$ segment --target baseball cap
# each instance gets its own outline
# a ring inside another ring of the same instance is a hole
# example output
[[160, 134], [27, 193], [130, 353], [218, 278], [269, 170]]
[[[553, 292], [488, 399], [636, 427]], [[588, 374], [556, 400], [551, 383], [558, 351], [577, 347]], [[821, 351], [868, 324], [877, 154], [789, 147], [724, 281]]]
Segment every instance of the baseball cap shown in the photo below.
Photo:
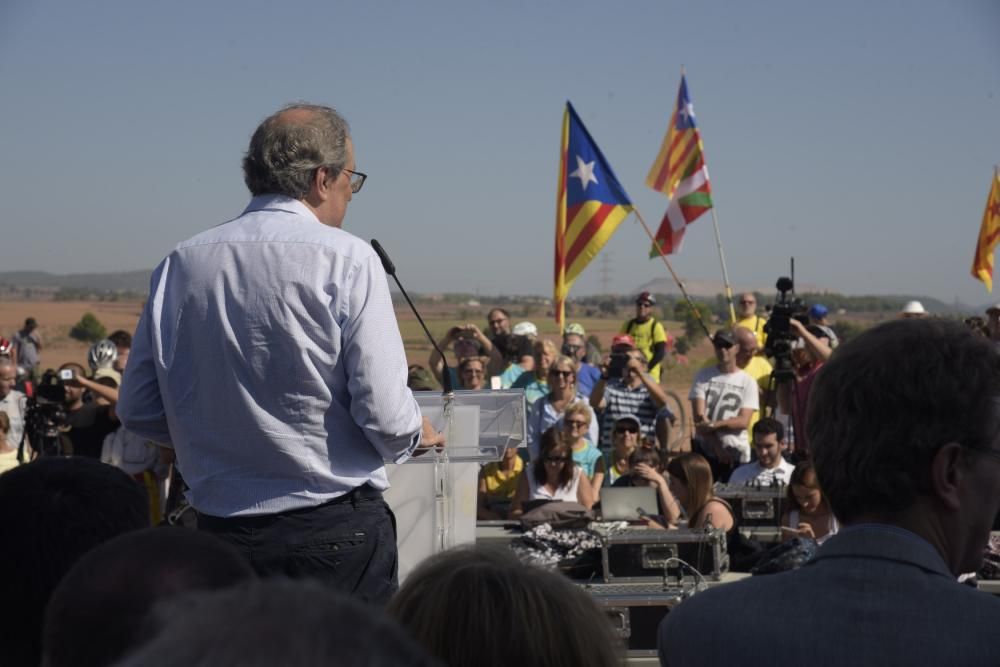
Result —
[[620, 423], [625, 422], [631, 422], [635, 424], [637, 428], [641, 431], [641, 423], [638, 418], [633, 415], [629, 414], [618, 417], [614, 422], [616, 426]]
[[656, 302], [654, 296], [648, 291], [642, 291], [636, 299], [636, 303], [643, 303], [645, 302], [655, 306]]
[[713, 345], [717, 347], [721, 346], [726, 347], [730, 347], [736, 344], [732, 331], [724, 329], [717, 330], [712, 339]]
[[565, 328], [564, 335], [574, 335], [585, 336], [585, 330], [583, 326], [578, 323], [571, 323]]
[[523, 321], [518, 323], [513, 327], [512, 332], [513, 335], [522, 336], [537, 336], [538, 332], [536, 325], [535, 325], [529, 321]]
[[809, 317], [815, 319], [819, 319], [823, 318], [827, 316], [829, 311], [828, 311], [827, 307], [821, 304], [815, 304], [809, 309], [808, 313]]
[[612, 342], [612, 348], [619, 346], [624, 346], [626, 345], [631, 348], [635, 348], [635, 344], [634, 340], [630, 335], [626, 334], [620, 334], [613, 337]]

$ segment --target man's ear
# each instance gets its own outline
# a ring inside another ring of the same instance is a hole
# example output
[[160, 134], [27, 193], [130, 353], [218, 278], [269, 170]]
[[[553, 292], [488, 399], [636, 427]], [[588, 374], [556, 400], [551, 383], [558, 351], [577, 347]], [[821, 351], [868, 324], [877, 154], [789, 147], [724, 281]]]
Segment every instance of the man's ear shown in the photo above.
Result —
[[961, 509], [961, 490], [962, 482], [967, 470], [964, 458], [966, 454], [959, 443], [950, 442], [941, 447], [933, 456], [930, 469], [930, 480], [931, 492], [944, 507], [952, 511], [957, 511]]
[[307, 199], [316, 203], [320, 203], [328, 199], [331, 183], [329, 169], [325, 167], [321, 167], [314, 170], [310, 185], [310, 189], [307, 195]]

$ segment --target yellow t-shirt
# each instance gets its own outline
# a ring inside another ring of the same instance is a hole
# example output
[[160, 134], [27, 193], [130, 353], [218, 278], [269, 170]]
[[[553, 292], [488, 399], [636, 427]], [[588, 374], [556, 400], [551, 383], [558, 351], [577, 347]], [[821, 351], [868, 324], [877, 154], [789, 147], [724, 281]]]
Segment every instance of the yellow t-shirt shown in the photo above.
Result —
[[735, 326], [746, 328], [754, 332], [758, 340], [759, 346], [764, 347], [766, 340], [766, 336], [764, 329], [767, 319], [758, 315], [754, 315], [737, 321]]
[[519, 455], [515, 460], [513, 472], [507, 472], [501, 469], [499, 462], [490, 462], [483, 467], [481, 475], [485, 482], [488, 501], [499, 501], [512, 499], [516, 491], [520, 477], [524, 469], [524, 462]]
[[[648, 362], [652, 358], [654, 346], [659, 343], [664, 343], [668, 341], [663, 325], [654, 318], [650, 317], [645, 323], [635, 323], [631, 320], [626, 321], [618, 333], [630, 335], [635, 342], [636, 348], [642, 352]], [[661, 362], [649, 369], [649, 374], [658, 382], [660, 381], [661, 369]]]

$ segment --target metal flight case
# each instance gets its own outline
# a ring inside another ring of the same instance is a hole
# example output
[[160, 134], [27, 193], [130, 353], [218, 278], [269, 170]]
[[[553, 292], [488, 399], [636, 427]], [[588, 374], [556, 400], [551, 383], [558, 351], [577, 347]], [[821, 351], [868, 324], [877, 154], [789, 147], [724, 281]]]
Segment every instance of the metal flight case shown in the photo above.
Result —
[[715, 495], [729, 503], [733, 510], [734, 517], [740, 530], [745, 536], [766, 543], [781, 542], [781, 519], [787, 505], [787, 485], [780, 482], [769, 484], [752, 483], [746, 484], [729, 484], [717, 483], [714, 488]]
[[662, 581], [661, 583], [612, 583], [580, 584], [611, 622], [615, 633], [626, 649], [630, 658], [656, 657], [657, 633], [659, 625], [675, 606], [695, 592], [693, 582], [683, 586]]
[[696, 529], [683, 528], [668, 530], [637, 528], [596, 527], [592, 524], [591, 529], [602, 538], [602, 578], [605, 583], [648, 583], [662, 581], [667, 577], [676, 577], [681, 580], [703, 579], [717, 581], [729, 570], [726, 535], [722, 530], [714, 528]]

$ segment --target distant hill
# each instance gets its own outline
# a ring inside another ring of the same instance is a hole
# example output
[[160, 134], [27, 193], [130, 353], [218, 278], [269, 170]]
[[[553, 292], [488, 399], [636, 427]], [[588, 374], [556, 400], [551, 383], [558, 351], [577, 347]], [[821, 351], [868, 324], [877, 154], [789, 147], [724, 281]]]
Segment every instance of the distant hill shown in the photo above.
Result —
[[148, 291], [151, 269], [125, 272], [100, 273], [55, 274], [41, 271], [24, 271], [0, 272], [0, 292], [7, 293], [35, 290], [46, 292], [54, 292], [62, 289], [71, 290], [90, 290], [96, 292], [127, 292], [144, 294]]

